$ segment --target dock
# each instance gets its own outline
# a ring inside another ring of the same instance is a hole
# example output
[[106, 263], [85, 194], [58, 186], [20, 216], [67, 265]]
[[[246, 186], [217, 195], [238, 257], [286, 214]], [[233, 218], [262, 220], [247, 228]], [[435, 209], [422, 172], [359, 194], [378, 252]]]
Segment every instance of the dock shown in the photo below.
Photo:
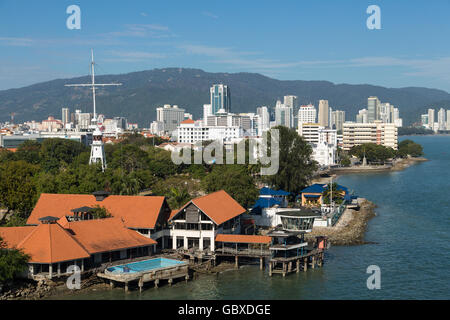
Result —
[[307, 272], [308, 267], [314, 268], [323, 266], [324, 258], [324, 249], [313, 249], [313, 250], [301, 256], [296, 256], [288, 258], [277, 257], [270, 259], [269, 264], [269, 276], [272, 276], [274, 274], [281, 274], [284, 278], [287, 274], [295, 272], [298, 273], [301, 271]]

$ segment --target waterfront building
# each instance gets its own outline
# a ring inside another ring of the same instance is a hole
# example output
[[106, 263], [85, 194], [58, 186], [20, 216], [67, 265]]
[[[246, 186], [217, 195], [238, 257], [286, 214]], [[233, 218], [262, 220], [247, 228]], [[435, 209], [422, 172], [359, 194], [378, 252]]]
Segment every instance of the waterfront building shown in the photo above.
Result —
[[156, 241], [141, 235], [125, 227], [122, 221], [116, 218], [110, 218], [95, 220], [84, 220], [70, 221], [64, 216], [60, 218], [46, 215], [36, 220], [33, 226], [0, 228], [0, 235], [6, 243], [8, 247], [20, 249], [30, 256], [25, 277], [37, 280], [62, 276], [74, 273], [67, 268], [72, 265], [77, 265], [83, 272], [98, 267], [103, 263], [108, 263], [118, 260], [151, 255], [155, 250]]
[[438, 130], [442, 131], [446, 130], [446, 118], [445, 120], [446, 113], [444, 109], [442, 107], [438, 112]]
[[319, 100], [318, 122], [318, 124], [324, 127], [328, 127], [329, 125], [329, 113], [330, 113], [329, 109], [329, 105], [328, 100]]
[[301, 105], [298, 111], [298, 127], [299, 129], [302, 124], [311, 123], [316, 123], [317, 115], [317, 111], [315, 107], [311, 104], [307, 105]]
[[157, 113], [157, 120], [155, 121], [162, 123], [163, 129], [162, 131], [171, 135], [175, 131], [176, 131], [179, 124], [184, 120], [184, 116], [185, 110], [180, 108], [176, 105], [170, 106], [172, 105], [165, 105], [156, 109]]
[[225, 191], [221, 190], [192, 200], [185, 204], [182, 208], [172, 211], [169, 220], [170, 226], [170, 234], [172, 241], [172, 248], [175, 250], [180, 249], [189, 250], [189, 249], [214, 252], [215, 248], [215, 239], [217, 234], [240, 234], [240, 216], [247, 211], [229, 195]]
[[210, 98], [211, 110], [212, 114], [216, 114], [219, 110], [223, 109], [226, 112], [231, 112], [231, 94], [230, 90], [227, 85], [219, 84], [214, 84], [210, 89]]
[[[324, 203], [324, 198], [323, 200], [324, 194], [328, 188], [328, 184], [314, 184], [305, 188], [300, 192], [301, 198], [301, 205], [307, 207], [316, 207], [320, 208]], [[337, 185], [337, 190], [333, 190], [333, 192], [337, 192], [341, 194], [344, 199], [349, 193], [347, 188], [341, 185]]]
[[232, 126], [224, 125], [217, 125], [221, 123], [215, 122], [215, 125], [204, 125], [202, 121], [196, 121], [188, 119], [181, 122], [177, 129], [177, 142], [182, 143], [194, 144], [195, 142], [202, 141], [218, 140], [222, 142], [230, 141], [234, 139], [238, 139], [244, 137], [244, 132], [241, 126], [236, 125]]
[[428, 114], [422, 114], [421, 117], [421, 123], [423, 127], [428, 127]]
[[435, 110], [433, 109], [428, 109], [428, 128], [432, 130], [434, 130], [435, 116]]
[[447, 110], [446, 113], [447, 120], [446, 125], [446, 130], [449, 131], [450, 131], [450, 110]]
[[259, 197], [254, 205], [251, 210], [251, 214], [256, 226], [261, 227], [274, 227], [280, 224], [282, 222], [277, 215], [277, 212], [284, 210], [287, 210], [288, 202], [287, 197], [291, 194], [283, 190], [274, 190], [268, 187], [264, 187], [260, 189], [260, 193]]
[[398, 144], [398, 130], [395, 124], [383, 123], [380, 121], [376, 121], [372, 123], [363, 123], [345, 122], [343, 126], [343, 149], [347, 151], [351, 149], [352, 146], [368, 143], [373, 143], [397, 150]]
[[325, 141], [322, 141], [317, 144], [313, 146], [313, 150], [312, 157], [320, 166], [331, 166], [336, 164], [336, 155], [337, 147], [336, 149], [337, 144], [330, 144]]

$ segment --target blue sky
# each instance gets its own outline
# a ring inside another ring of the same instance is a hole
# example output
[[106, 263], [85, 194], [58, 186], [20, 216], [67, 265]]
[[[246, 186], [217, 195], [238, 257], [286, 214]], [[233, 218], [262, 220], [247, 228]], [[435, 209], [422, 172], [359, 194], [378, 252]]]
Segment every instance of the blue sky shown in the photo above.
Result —
[[[211, 72], [255, 72], [283, 80], [327, 80], [332, 82], [357, 84], [364, 83], [393, 87], [422, 86], [450, 91], [450, 0], [418, 1], [395, 0], [386, 1], [342, 0], [324, 1], [281, 0], [175, 1], [171, 0], [85, 1], [46, 0], [36, 1], [14, 0], [0, 0], [0, 89], [20, 87], [42, 81], [85, 75], [89, 72], [90, 49], [94, 48], [99, 74], [122, 73], [168, 67], [198, 68]], [[370, 30], [366, 27], [367, 7], [374, 4], [381, 8], [381, 30]], [[66, 7], [74, 4], [81, 7], [81, 30], [68, 30]]]

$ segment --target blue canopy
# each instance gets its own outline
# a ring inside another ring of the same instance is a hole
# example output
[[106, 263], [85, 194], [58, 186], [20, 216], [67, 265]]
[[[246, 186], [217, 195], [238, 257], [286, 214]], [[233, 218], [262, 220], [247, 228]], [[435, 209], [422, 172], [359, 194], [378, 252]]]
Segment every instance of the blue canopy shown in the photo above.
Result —
[[289, 192], [282, 190], [274, 190], [267, 187], [262, 187], [264, 188], [260, 189], [260, 195], [264, 195], [279, 196], [289, 196], [290, 194]]
[[[301, 193], [322, 193], [328, 188], [328, 184], [314, 184], [302, 190]], [[341, 185], [337, 185], [337, 190], [344, 191], [347, 195], [349, 189]]]
[[260, 214], [261, 213], [261, 209], [266, 208], [270, 208], [276, 205], [281, 205], [281, 202], [273, 198], [258, 198], [258, 199], [252, 209], [252, 213]]

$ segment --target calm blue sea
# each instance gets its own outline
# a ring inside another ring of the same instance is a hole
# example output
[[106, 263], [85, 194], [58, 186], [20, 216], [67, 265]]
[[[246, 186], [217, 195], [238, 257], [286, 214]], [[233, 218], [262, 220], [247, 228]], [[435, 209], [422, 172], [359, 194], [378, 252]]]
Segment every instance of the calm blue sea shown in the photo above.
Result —
[[[164, 286], [157, 289], [149, 288], [141, 294], [135, 291], [126, 295], [121, 287], [113, 290], [66, 297], [72, 299], [249, 299], [450, 299], [450, 136], [408, 137], [423, 145], [426, 156], [430, 161], [412, 166], [404, 171], [378, 174], [358, 174], [342, 176], [338, 182], [377, 204], [376, 215], [369, 223], [365, 239], [376, 244], [345, 247], [333, 247], [328, 251], [324, 267], [303, 273], [289, 275], [285, 279], [279, 276], [269, 277], [266, 270], [261, 272], [257, 266], [247, 266], [238, 271], [229, 271], [216, 276], [206, 276], [193, 281], [177, 283], [171, 287]], [[369, 265], [378, 265], [381, 270], [381, 290], [367, 290], [366, 282], [369, 275], [366, 271]]]

